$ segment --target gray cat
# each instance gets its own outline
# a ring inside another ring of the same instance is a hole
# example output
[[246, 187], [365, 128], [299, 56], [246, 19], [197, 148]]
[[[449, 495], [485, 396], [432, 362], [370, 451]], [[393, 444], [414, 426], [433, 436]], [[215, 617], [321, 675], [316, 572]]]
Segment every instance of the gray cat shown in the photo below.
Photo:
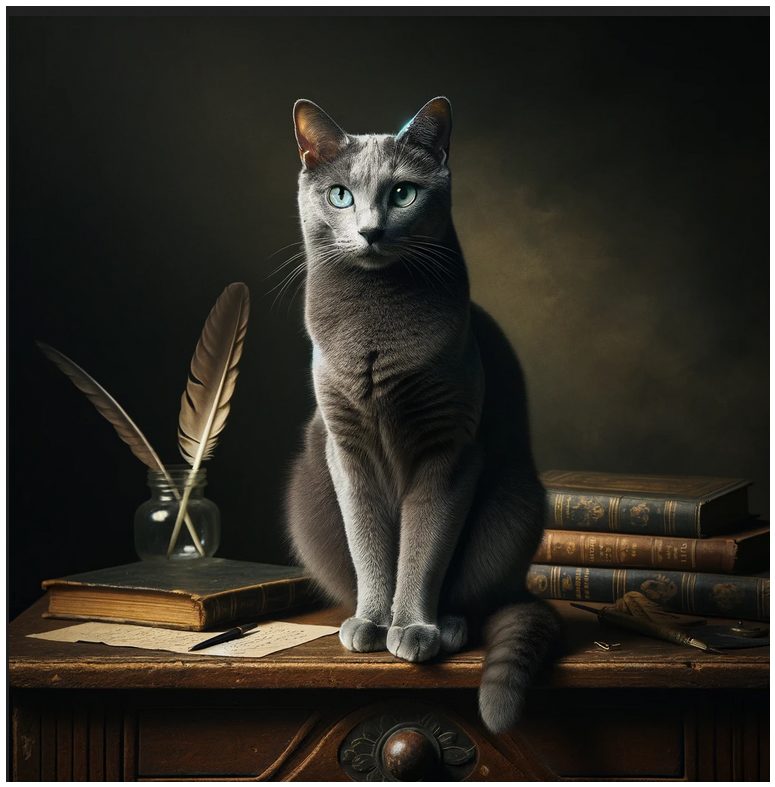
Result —
[[544, 493], [535, 470], [529, 440], [525, 391], [519, 363], [502, 331], [484, 311], [470, 301], [466, 267], [451, 219], [449, 155], [451, 109], [445, 97], [430, 100], [397, 135], [350, 135], [315, 104], [301, 99], [294, 106], [295, 133], [302, 162], [298, 198], [306, 256], [305, 322], [313, 343], [312, 372], [317, 408], [306, 429], [304, 447], [293, 468], [285, 505], [295, 554], [333, 600], [356, 606], [354, 615], [343, 622], [339, 637], [346, 648], [361, 652], [387, 649], [398, 658], [418, 662], [461, 649], [483, 624], [487, 655], [478, 698], [484, 724], [497, 733], [511, 727], [521, 715], [525, 692], [555, 636], [558, 624], [549, 607], [527, 594], [524, 576], [541, 537]]

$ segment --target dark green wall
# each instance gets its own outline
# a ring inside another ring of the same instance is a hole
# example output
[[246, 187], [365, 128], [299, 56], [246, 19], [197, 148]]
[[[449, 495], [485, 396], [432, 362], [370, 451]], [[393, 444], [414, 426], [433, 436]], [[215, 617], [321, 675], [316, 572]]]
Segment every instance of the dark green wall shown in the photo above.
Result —
[[353, 132], [397, 130], [424, 101], [441, 92], [451, 97], [455, 116], [451, 156], [456, 221], [470, 266], [474, 297], [498, 318], [521, 354], [528, 382], [539, 467], [751, 476], [755, 511], [768, 513], [768, 20], [764, 18], [324, 18], [318, 17], [82, 18], [15, 18], [9, 19], [9, 452], [11, 612], [35, 598], [41, 578], [133, 560], [131, 517], [145, 493], [143, 468], [89, 405], [37, 352], [32, 341], [41, 337], [72, 356], [105, 383], [140, 422], [162, 455], [176, 462], [175, 418], [190, 356], [210, 305], [227, 282], [244, 279], [252, 289], [252, 316], [231, 418], [211, 465], [210, 496], [221, 505], [224, 521], [222, 556], [269, 561], [287, 560], [280, 516], [282, 482], [311, 402], [300, 299], [273, 304], [271, 272], [293, 249], [272, 253], [299, 239], [295, 202], [297, 158], [289, 115], [294, 98], [311, 97]]

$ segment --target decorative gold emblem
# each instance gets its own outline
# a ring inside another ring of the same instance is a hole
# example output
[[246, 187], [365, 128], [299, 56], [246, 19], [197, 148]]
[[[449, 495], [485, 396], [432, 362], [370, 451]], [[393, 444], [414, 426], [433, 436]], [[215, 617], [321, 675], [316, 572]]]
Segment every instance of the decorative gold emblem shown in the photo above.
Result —
[[528, 590], [535, 593], [542, 593], [546, 591], [548, 587], [548, 576], [541, 574], [529, 574], [527, 581]]
[[678, 591], [678, 586], [664, 575], [659, 575], [655, 578], [646, 580], [641, 584], [640, 589], [647, 598], [658, 603], [662, 603], [670, 600], [675, 597]]
[[630, 510], [630, 520], [633, 525], [639, 527], [643, 527], [647, 526], [649, 520], [650, 510], [649, 506], [644, 501], [633, 506]]
[[713, 586], [712, 591], [713, 597], [719, 609], [723, 611], [729, 611], [741, 605], [743, 601], [743, 592], [736, 584], [729, 582], [725, 583], [720, 583]]
[[606, 516], [606, 510], [600, 498], [581, 496], [573, 500], [569, 507], [570, 520], [576, 525], [580, 525], [585, 528], [594, 529], [596, 523]]

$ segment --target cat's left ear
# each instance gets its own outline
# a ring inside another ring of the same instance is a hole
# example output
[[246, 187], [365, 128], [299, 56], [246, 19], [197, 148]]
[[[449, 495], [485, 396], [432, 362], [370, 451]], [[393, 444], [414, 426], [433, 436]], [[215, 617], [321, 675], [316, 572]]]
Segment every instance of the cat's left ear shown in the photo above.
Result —
[[421, 146], [431, 149], [436, 156], [440, 158], [442, 165], [448, 160], [452, 122], [452, 112], [449, 100], [443, 96], [439, 96], [428, 101], [397, 135], [397, 139], [411, 138]]
[[295, 133], [301, 160], [305, 168], [312, 169], [321, 163], [332, 160], [349, 141], [347, 135], [330, 116], [314, 103], [305, 99], [299, 99], [294, 104], [293, 113]]

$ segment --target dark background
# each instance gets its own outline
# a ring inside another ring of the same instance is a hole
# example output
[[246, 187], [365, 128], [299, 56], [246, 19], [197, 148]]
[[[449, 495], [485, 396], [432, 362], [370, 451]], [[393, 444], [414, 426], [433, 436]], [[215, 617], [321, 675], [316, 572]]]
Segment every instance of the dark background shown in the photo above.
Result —
[[177, 410], [189, 360], [209, 308], [226, 283], [243, 279], [252, 289], [252, 315], [231, 417], [210, 466], [209, 494], [224, 514], [221, 556], [270, 562], [288, 560], [280, 516], [283, 480], [312, 402], [300, 297], [272, 305], [279, 277], [267, 277], [294, 249], [272, 253], [299, 239], [295, 201], [298, 162], [291, 126], [291, 103], [300, 96], [318, 101], [350, 132], [396, 131], [429, 97], [448, 94], [456, 112], [451, 154], [456, 223], [469, 262], [474, 297], [498, 318], [521, 355], [528, 383], [538, 467], [750, 476], [754, 511], [768, 514], [768, 22], [767, 18], [358, 17], [41, 17], [8, 19], [9, 237], [9, 554], [12, 615], [39, 595], [41, 579], [134, 560], [131, 517], [146, 495], [144, 469], [80, 393], [38, 353], [33, 340], [45, 339], [92, 372], [135, 417], [164, 459], [174, 463]]

